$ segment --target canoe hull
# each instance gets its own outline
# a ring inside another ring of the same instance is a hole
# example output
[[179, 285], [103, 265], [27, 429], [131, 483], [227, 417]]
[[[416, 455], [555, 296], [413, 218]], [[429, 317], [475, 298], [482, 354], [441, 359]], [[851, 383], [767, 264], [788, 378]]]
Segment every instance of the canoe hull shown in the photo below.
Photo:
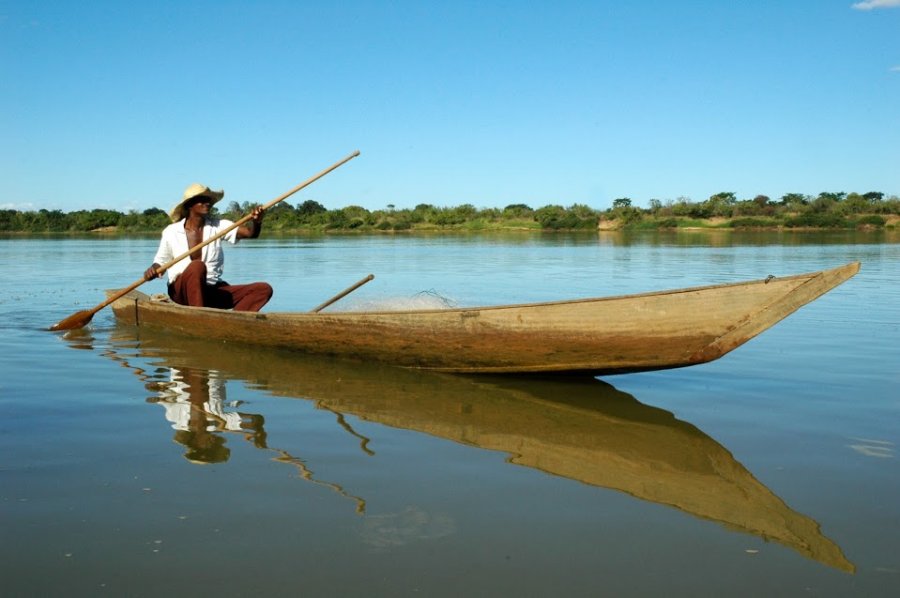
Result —
[[491, 307], [389, 312], [255, 313], [184, 307], [134, 291], [115, 301], [111, 307], [121, 322], [166, 329], [175, 333], [232, 342], [249, 343], [439, 371], [477, 373], [575, 372], [596, 375], [683, 367], [717, 359], [857, 273], [858, 262], [830, 270], [781, 278], [617, 297]]

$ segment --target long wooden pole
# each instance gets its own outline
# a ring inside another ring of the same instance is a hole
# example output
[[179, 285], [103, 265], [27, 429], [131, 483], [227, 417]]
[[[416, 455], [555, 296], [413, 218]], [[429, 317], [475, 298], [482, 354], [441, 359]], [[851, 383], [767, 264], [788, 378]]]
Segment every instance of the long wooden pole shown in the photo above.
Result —
[[[82, 328], [90, 322], [94, 314], [113, 302], [145, 283], [147, 279], [143, 277], [109, 297], [105, 301], [90, 309], [80, 311], [67, 317], [49, 328], [52, 331], [68, 330]], [[178, 262], [187, 257], [195, 251], [222, 237], [251, 219], [253, 214], [248, 214], [213, 236], [196, 245], [167, 263], [162, 265], [156, 269], [158, 276]], [[359, 155], [358, 149], [346, 157], [303, 182], [292, 189], [264, 205], [262, 209], [267, 210], [312, 183]]]
[[363, 285], [374, 279], [374, 275], [370, 274], [364, 278], [335, 296], [311, 310], [311, 313], [317, 313], [326, 307], [334, 303], [352, 292]]

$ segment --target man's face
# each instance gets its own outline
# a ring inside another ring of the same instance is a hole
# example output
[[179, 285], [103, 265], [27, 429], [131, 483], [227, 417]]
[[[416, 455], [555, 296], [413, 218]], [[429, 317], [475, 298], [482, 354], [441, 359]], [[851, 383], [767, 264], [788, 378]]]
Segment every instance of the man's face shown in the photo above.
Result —
[[190, 200], [187, 205], [189, 214], [194, 215], [205, 216], [209, 214], [210, 208], [212, 203], [211, 199], [205, 196], [200, 196]]

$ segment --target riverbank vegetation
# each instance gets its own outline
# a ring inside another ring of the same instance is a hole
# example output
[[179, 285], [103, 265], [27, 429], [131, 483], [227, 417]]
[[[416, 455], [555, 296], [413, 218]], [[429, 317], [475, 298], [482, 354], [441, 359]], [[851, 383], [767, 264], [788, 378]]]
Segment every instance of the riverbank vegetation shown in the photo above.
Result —
[[[789, 193], [775, 201], [763, 195], [740, 201], [733, 192], [721, 192], [699, 203], [686, 198], [663, 201], [651, 198], [648, 208], [636, 207], [628, 197], [616, 198], [610, 208], [601, 211], [579, 203], [571, 205], [551, 204], [536, 208], [523, 204], [512, 204], [502, 208], [477, 208], [469, 203], [449, 208], [422, 203], [411, 209], [397, 209], [391, 205], [378, 211], [356, 206], [330, 209], [311, 199], [294, 206], [285, 201], [270, 209], [266, 218], [266, 230], [285, 232], [374, 232], [447, 230], [466, 231], [504, 230], [591, 230], [704, 228], [717, 229], [811, 229], [896, 228], [900, 222], [900, 198], [877, 192], [858, 193], [824, 192], [817, 196]], [[115, 232], [134, 233], [159, 231], [169, 223], [167, 213], [158, 207], [145, 210], [122, 212], [105, 209], [81, 210], [67, 213], [57, 210], [22, 211], [10, 209], [0, 210], [0, 232], [42, 233]], [[249, 212], [257, 204], [232, 202], [216, 206], [218, 215], [234, 220]]]

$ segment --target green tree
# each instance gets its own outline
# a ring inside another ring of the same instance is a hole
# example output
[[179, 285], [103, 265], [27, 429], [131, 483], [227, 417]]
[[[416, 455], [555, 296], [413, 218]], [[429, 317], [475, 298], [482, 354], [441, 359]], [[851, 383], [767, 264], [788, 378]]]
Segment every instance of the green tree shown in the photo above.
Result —
[[60, 210], [49, 211], [45, 209], [41, 209], [40, 212], [43, 222], [44, 221], [47, 231], [56, 232], [61, 232], [67, 230], [69, 227], [69, 217]]
[[534, 211], [531, 207], [523, 203], [519, 203], [517, 204], [512, 204], [508, 205], [503, 209], [502, 216], [507, 219], [524, 219], [533, 217]]
[[685, 217], [690, 216], [694, 205], [691, 199], [687, 197], [681, 196], [674, 201], [670, 207], [671, 213], [675, 216]]
[[344, 207], [342, 210], [346, 219], [348, 228], [357, 228], [374, 225], [376, 220], [366, 208], [355, 205]]
[[761, 209], [772, 204], [771, 200], [768, 196], [764, 195], [756, 195], [752, 201]]
[[0, 212], [0, 231], [11, 231], [18, 230], [18, 213], [16, 210], [8, 209], [2, 209]]
[[736, 194], [733, 192], [721, 192], [710, 196], [706, 203], [706, 208], [710, 216], [728, 217], [732, 216], [734, 212], [734, 207], [737, 202]]
[[833, 210], [838, 203], [843, 200], [844, 193], [836, 194], [823, 192], [810, 203], [811, 212], [822, 214]]
[[277, 204], [268, 210], [265, 217], [265, 227], [272, 230], [284, 230], [294, 228], [299, 226], [299, 220], [295, 208], [285, 201]]
[[106, 227], [116, 226], [123, 217], [122, 213], [116, 211], [103, 209], [94, 209], [89, 211], [85, 210], [79, 210], [70, 214], [73, 219], [72, 228], [79, 231], [90, 231]]
[[565, 209], [559, 205], [549, 205], [538, 208], [534, 213], [534, 219], [539, 223], [542, 228], [551, 229], [561, 228], [560, 223], [564, 221], [566, 214]]
[[569, 207], [567, 211], [582, 219], [594, 219], [599, 216], [598, 212], [592, 208], [584, 204], [574, 204]]
[[309, 216], [326, 212], [328, 210], [321, 204], [313, 200], [306, 200], [295, 209], [302, 216]]
[[821, 199], [825, 201], [828, 201], [836, 203], [843, 201], [847, 195], [847, 193], [842, 191], [843, 192], [821, 192], [817, 199]]
[[848, 193], [844, 201], [840, 203], [837, 207], [842, 214], [859, 214], [867, 212], [871, 209], [871, 204], [865, 197], [857, 193]]
[[871, 203], [878, 203], [882, 201], [884, 197], [884, 193], [880, 192], [871, 191], [864, 194], [863, 195], [864, 198]]
[[809, 204], [809, 198], [805, 195], [801, 193], [787, 193], [781, 197], [780, 202], [781, 206], [787, 206], [793, 209], [795, 209]]
[[612, 217], [627, 225], [641, 220], [642, 216], [641, 210], [633, 206], [630, 198], [626, 197], [618, 198], [613, 201], [613, 207], [611, 211]]
[[436, 208], [430, 217], [430, 222], [439, 226], [446, 226], [462, 224], [471, 219], [477, 214], [477, 209], [471, 204], [464, 204], [454, 208]]
[[224, 211], [223, 216], [233, 220], [239, 219], [241, 215], [242, 211], [241, 205], [236, 201], [231, 201], [228, 205], [227, 209]]

